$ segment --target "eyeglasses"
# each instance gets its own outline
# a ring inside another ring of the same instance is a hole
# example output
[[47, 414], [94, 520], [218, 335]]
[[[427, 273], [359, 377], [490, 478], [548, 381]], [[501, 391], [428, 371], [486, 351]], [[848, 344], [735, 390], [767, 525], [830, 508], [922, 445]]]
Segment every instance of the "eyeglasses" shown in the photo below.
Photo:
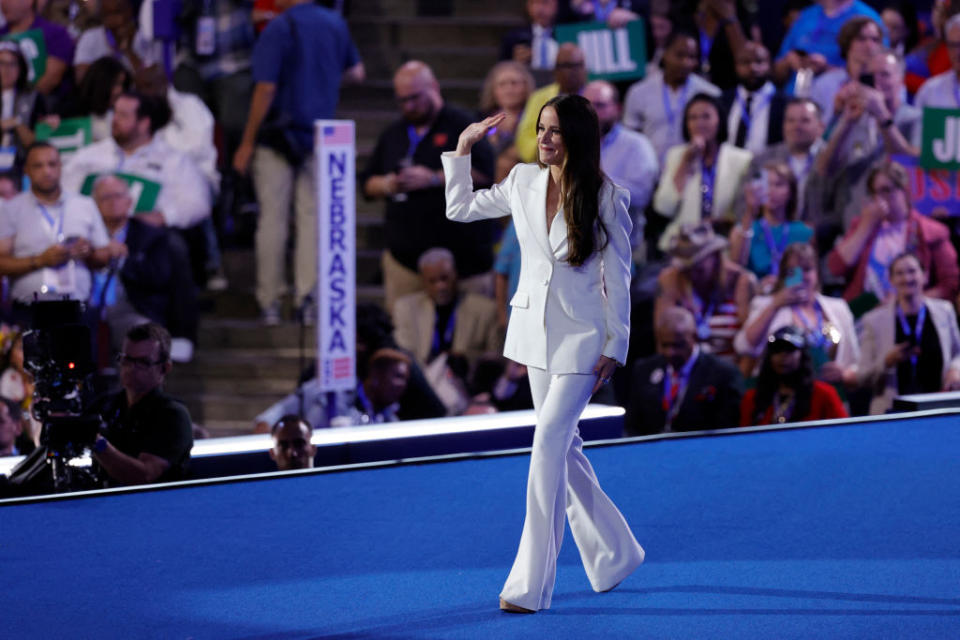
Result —
[[578, 69], [584, 67], [586, 63], [582, 62], [558, 62], [555, 64], [555, 68], [560, 69]]
[[152, 366], [162, 364], [163, 360], [156, 360], [156, 361], [145, 358], [129, 356], [123, 353], [117, 354], [116, 361], [120, 366], [129, 365], [139, 370], [144, 370], [148, 369]]

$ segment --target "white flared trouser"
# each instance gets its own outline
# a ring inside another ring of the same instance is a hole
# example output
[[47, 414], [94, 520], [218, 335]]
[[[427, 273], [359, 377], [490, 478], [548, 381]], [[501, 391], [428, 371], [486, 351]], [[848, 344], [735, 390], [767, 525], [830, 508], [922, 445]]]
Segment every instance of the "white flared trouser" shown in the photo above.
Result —
[[532, 610], [549, 609], [555, 581], [556, 563], [564, 531], [566, 513], [592, 589], [599, 592], [609, 590], [625, 578], [643, 562], [644, 553], [618, 509], [600, 487], [594, 471], [582, 451], [582, 442], [577, 427], [580, 415], [588, 402], [596, 379], [596, 375], [570, 374], [552, 375], [543, 370], [527, 367], [537, 419], [528, 477], [525, 518], [517, 556], [500, 596], [508, 602]]

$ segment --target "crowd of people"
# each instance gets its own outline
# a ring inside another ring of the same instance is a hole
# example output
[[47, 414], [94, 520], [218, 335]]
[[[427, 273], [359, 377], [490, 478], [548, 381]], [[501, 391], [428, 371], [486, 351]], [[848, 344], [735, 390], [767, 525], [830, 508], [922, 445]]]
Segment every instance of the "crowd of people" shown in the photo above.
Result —
[[[277, 464], [294, 468], [310, 458], [309, 429], [531, 408], [527, 369], [501, 356], [510, 312], [530, 304], [521, 282], [539, 276], [521, 263], [518, 237], [533, 237], [520, 220], [462, 225], [447, 219], [441, 154], [455, 149], [462, 130], [479, 118], [502, 113], [495, 131], [473, 146], [469, 161], [474, 188], [503, 182], [519, 164], [539, 161], [541, 107], [560, 94], [580, 94], [598, 114], [604, 174], [630, 194], [632, 272], [630, 349], [626, 360], [593, 400], [627, 406], [625, 434], [635, 435], [811, 420], [888, 411], [897, 394], [960, 389], [960, 337], [956, 316], [960, 278], [955, 198], [934, 211], [918, 211], [911, 179], [922, 147], [924, 107], [960, 108], [960, 1], [786, 0], [772, 23], [756, 3], [731, 0], [526, 0], [525, 26], [507, 32], [475, 105], [452, 105], [430, 65], [415, 59], [398, 65], [392, 79], [397, 112], [356, 174], [361, 195], [383, 205], [386, 244], [380, 260], [385, 302], [357, 309], [358, 386], [349, 392], [323, 393], [313, 371], [304, 372], [298, 391], [254, 417], [254, 431], [273, 434]], [[24, 57], [21, 37], [0, 41], [0, 84], [3, 90], [1, 168], [0, 271], [8, 280], [8, 322], [22, 326], [32, 299], [65, 296], [91, 302], [94, 326], [107, 327], [122, 366], [130, 365], [123, 338], [145, 321], [166, 327], [173, 336], [170, 358], [188, 357], [197, 333], [196, 289], [224, 286], [214, 206], [252, 180], [260, 215], [256, 235], [256, 295], [264, 325], [281, 324], [287, 246], [292, 246], [294, 308], [314, 315], [316, 208], [311, 123], [334, 115], [341, 85], [365, 81], [363, 59], [338, 11], [304, 0], [276, 0], [272, 15], [237, 0], [185, 4], [180, 40], [170, 40], [148, 1], [136, 10], [130, 0], [102, 0], [99, 16], [59, 14], [23, 0], [1, 0], [7, 34], [40, 32], [47, 43], [45, 67]], [[628, 81], [589, 80], [585, 51], [556, 37], [558, 25], [599, 20], [614, 30], [641, 19], [648, 49], [644, 77]], [[3, 345], [9, 364], [0, 382], [10, 415], [29, 406], [29, 377], [15, 355], [18, 331], [11, 329]], [[70, 144], [53, 134], [79, 120], [79, 138]], [[214, 47], [202, 37], [200, 25], [215, 26]], [[37, 430], [25, 420], [18, 441]]]

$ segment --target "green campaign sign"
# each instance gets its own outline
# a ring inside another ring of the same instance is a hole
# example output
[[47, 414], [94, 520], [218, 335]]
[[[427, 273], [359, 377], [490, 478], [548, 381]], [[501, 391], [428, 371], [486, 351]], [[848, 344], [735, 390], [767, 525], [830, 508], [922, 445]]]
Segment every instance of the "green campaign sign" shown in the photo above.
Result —
[[[145, 213], [155, 211], [157, 201], [162, 185], [156, 182], [134, 174], [119, 172], [113, 172], [112, 174], [126, 181], [129, 187], [131, 197], [134, 202], [134, 213]], [[102, 174], [95, 174], [87, 175], [81, 187], [80, 193], [87, 196], [92, 196], [94, 184]]]
[[28, 70], [28, 79], [31, 85], [45, 74], [47, 63], [47, 51], [43, 32], [39, 29], [32, 29], [21, 33], [8, 34], [2, 39], [16, 42], [27, 62]]
[[47, 141], [58, 149], [64, 158], [92, 142], [92, 122], [90, 117], [81, 117], [79, 118], [70, 118], [62, 120], [57, 128], [53, 129], [50, 125], [44, 122], [40, 122], [36, 125], [35, 132], [37, 141]]
[[960, 169], [960, 109], [948, 109], [926, 107], [923, 111], [921, 154], [920, 159], [920, 166], [925, 169], [940, 169], [955, 170]]
[[623, 27], [615, 30], [610, 29], [602, 22], [582, 23], [558, 26], [555, 30], [555, 36], [558, 43], [574, 42], [583, 50], [590, 79], [619, 80], [638, 79], [644, 77], [646, 64], [646, 50], [645, 33], [642, 18], [628, 23]]

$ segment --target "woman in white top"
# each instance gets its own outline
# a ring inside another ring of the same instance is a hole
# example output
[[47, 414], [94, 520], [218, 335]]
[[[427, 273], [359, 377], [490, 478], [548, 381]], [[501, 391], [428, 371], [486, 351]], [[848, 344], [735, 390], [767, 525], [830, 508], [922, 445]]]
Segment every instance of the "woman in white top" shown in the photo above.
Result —
[[653, 200], [653, 206], [657, 213], [672, 220], [658, 242], [661, 251], [667, 251], [673, 238], [683, 224], [694, 225], [705, 220], [733, 222], [733, 205], [746, 179], [752, 158], [752, 153], [726, 143], [727, 133], [725, 119], [721, 117], [722, 110], [717, 99], [702, 93], [694, 96], [686, 105], [683, 116], [683, 137], [688, 143], [672, 147], [667, 153], [664, 170]]
[[754, 297], [747, 321], [734, 340], [734, 348], [740, 354], [757, 358], [761, 356], [769, 335], [783, 326], [794, 325], [804, 330], [819, 378], [833, 384], [843, 383], [852, 386], [857, 384], [856, 370], [860, 357], [860, 348], [852, 314], [845, 300], [822, 295], [819, 291], [818, 263], [815, 249], [809, 243], [794, 243], [787, 247], [781, 259], [777, 280], [772, 295]]
[[527, 367], [537, 418], [527, 486], [526, 515], [517, 556], [500, 596], [501, 610], [529, 614], [550, 606], [555, 579], [556, 562], [567, 516], [593, 590], [600, 592], [614, 588], [642, 562], [645, 555], [620, 512], [602, 490], [584, 453], [577, 429], [578, 418], [594, 392], [609, 381], [617, 365], [625, 362], [629, 331], [630, 234], [629, 193], [606, 179], [600, 168], [599, 120], [589, 101], [578, 95], [562, 95], [546, 102], [537, 121], [538, 164], [517, 164], [505, 180], [487, 190], [474, 191], [470, 171], [470, 148], [503, 120], [501, 113], [469, 126], [461, 134], [456, 151], [443, 154], [448, 218], [463, 222], [512, 215], [521, 251], [521, 274], [513, 300], [503, 355]]

